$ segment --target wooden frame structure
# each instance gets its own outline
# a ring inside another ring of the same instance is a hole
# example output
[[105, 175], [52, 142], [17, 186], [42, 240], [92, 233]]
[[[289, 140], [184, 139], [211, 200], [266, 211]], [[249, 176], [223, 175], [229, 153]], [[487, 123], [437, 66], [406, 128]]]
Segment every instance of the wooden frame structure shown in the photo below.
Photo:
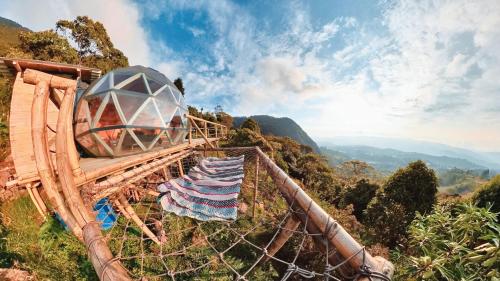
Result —
[[[45, 217], [49, 211], [48, 205], [61, 217], [73, 234], [87, 245], [89, 258], [101, 280], [130, 280], [129, 275], [118, 259], [113, 256], [101, 232], [100, 226], [91, 207], [98, 200], [107, 196], [125, 217], [130, 218], [154, 242], [160, 244], [160, 240], [137, 215], [120, 191], [128, 185], [158, 171], [162, 172], [165, 178], [169, 177], [167, 166], [174, 164], [179, 168], [179, 174], [183, 176], [182, 160], [200, 149], [219, 151], [218, 140], [227, 136], [228, 130], [226, 126], [189, 115], [189, 134], [182, 144], [118, 158], [80, 158], [75, 143], [73, 132], [73, 114], [77, 84], [79, 80], [90, 83], [98, 70], [83, 67], [33, 61], [0, 58], [0, 72], [2, 64], [16, 74], [12, 96], [10, 123], [10, 137], [12, 153], [17, 175], [15, 180], [8, 184], [25, 185], [38, 211]], [[340, 256], [328, 257], [333, 260], [346, 259], [354, 271], [373, 270], [390, 279], [394, 270], [391, 263], [380, 257], [373, 257], [318, 205], [283, 171], [264, 153], [257, 147], [231, 149], [254, 150], [256, 154], [256, 178], [253, 191], [254, 204], [252, 212], [255, 217], [255, 204], [258, 192], [258, 169], [261, 164], [276, 184], [289, 205], [307, 215], [290, 217], [286, 223], [286, 230], [279, 233], [278, 239], [270, 246], [268, 255], [272, 256], [282, 247], [300, 223], [306, 224], [308, 232], [324, 235], [328, 242], [317, 241], [320, 248], [335, 247]]]

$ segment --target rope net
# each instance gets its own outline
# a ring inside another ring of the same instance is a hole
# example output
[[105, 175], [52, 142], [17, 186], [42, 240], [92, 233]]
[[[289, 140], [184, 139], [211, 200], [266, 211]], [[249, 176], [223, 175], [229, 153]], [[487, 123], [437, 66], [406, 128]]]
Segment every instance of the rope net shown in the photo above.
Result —
[[[306, 228], [308, 213], [287, 202], [282, 196], [277, 186], [261, 165], [256, 165], [258, 157], [255, 150], [229, 150], [223, 151], [197, 152], [126, 187], [108, 198], [113, 207], [107, 214], [117, 216], [115, 224], [103, 233], [115, 259], [120, 261], [133, 279], [138, 280], [343, 280], [357, 279], [359, 275], [348, 266], [345, 260], [330, 245], [323, 235], [309, 233]], [[245, 174], [239, 198], [238, 218], [235, 222], [215, 221], [203, 222], [165, 212], [158, 202], [156, 187], [167, 179], [179, 177], [181, 172], [187, 173], [201, 158], [211, 156], [220, 157], [245, 155], [244, 170]], [[300, 223], [296, 218], [301, 216], [306, 218], [306, 223]], [[259, 188], [255, 197], [256, 183]]]

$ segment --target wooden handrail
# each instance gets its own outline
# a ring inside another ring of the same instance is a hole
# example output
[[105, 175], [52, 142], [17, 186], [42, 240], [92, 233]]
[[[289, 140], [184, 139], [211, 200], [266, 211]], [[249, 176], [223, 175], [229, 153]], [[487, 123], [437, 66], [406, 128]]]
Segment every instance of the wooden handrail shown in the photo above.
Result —
[[206, 120], [202, 118], [197, 117], [187, 114], [186, 113], [186, 117], [190, 119], [198, 121], [203, 122], [214, 125], [219, 126], [225, 128], [227, 128], [228, 127], [222, 124]]

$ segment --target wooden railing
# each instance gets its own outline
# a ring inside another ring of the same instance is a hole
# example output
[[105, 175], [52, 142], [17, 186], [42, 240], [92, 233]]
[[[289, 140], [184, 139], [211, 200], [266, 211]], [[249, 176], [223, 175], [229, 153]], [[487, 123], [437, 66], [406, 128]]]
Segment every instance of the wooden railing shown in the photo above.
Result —
[[200, 118], [191, 115], [187, 115], [188, 121], [189, 119], [188, 126], [189, 130], [188, 139], [190, 144], [193, 139], [199, 138], [203, 138], [212, 149], [215, 146], [208, 140], [215, 138], [223, 138], [227, 136], [228, 130], [227, 126], [223, 125], [219, 123], [213, 122]]

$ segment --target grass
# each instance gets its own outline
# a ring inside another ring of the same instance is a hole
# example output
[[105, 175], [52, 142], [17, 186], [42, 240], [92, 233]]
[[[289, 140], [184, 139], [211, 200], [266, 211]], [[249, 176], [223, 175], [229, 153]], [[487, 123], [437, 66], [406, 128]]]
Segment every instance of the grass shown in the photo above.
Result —
[[28, 271], [39, 280], [98, 280], [93, 268], [86, 256], [84, 245], [63, 228], [56, 220], [51, 218], [46, 222], [42, 221], [29, 197], [25, 195], [15, 200], [3, 203], [0, 207], [1, 216], [0, 231], [0, 267], [7, 268], [13, 267]]

